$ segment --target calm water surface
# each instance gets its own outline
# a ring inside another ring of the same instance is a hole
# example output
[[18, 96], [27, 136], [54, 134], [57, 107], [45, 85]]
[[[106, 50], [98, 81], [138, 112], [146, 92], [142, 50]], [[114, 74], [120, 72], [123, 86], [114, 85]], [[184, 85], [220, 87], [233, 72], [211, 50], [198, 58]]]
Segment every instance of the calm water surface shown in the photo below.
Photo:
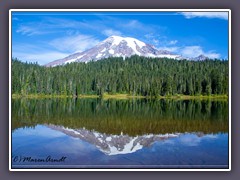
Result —
[[150, 100], [142, 99], [120, 100], [84, 99], [12, 99], [12, 164], [13, 168], [127, 168], [133, 168], [137, 167], [148, 168], [228, 168], [228, 101], [194, 100]]

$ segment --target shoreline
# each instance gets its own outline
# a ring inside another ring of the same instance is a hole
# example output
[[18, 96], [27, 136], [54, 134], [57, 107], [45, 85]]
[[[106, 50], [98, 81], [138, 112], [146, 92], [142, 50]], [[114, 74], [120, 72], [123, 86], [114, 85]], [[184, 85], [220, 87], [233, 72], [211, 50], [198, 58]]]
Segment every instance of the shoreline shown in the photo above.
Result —
[[197, 95], [193, 96], [187, 95], [179, 95], [161, 96], [156, 97], [146, 96], [137, 95], [121, 94], [115, 94], [113, 95], [109, 94], [105, 94], [101, 96], [99, 95], [81, 95], [77, 96], [67, 95], [53, 95], [35, 94], [24, 95], [18, 94], [13, 94], [11, 95], [12, 99], [16, 99], [23, 98], [32, 99], [51, 98], [92, 98], [111, 99], [158, 99], [173, 99], [180, 100], [199, 99], [201, 100], [206, 99], [219, 99], [228, 100], [228, 95], [208, 95], [210, 96], [204, 95]]

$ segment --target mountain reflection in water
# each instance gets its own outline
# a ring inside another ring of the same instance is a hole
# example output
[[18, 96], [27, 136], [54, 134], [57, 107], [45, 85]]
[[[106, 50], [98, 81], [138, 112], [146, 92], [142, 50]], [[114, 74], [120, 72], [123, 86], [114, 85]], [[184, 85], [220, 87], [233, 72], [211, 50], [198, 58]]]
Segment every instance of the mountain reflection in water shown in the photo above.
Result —
[[94, 131], [90, 131], [84, 128], [85, 129], [73, 129], [65, 128], [61, 126], [49, 125], [46, 126], [50, 128], [61, 132], [62, 132], [67, 135], [70, 136], [80, 139], [96, 146], [99, 150], [107, 155], [111, 155], [126, 154], [136, 152], [136, 151], [141, 149], [144, 147], [149, 147], [156, 141], [162, 141], [167, 139], [170, 138], [178, 137], [181, 133], [171, 134], [161, 134], [157, 135], [151, 134], [132, 137], [128, 135], [120, 134], [122, 135], [114, 135], [104, 134]]
[[[14, 131], [12, 135], [12, 147], [13, 167], [20, 168], [27, 168], [41, 167], [54, 168], [54, 167], [69, 168], [130, 168], [138, 167], [151, 168], [228, 168], [228, 133], [209, 134], [199, 133], [185, 133], [163, 134], [150, 134], [135, 136], [131, 136], [123, 134], [115, 135], [100, 133], [93, 130], [81, 129], [70, 129], [65, 127], [52, 125], [38, 125], [33, 128], [20, 128]], [[66, 161], [58, 163], [40, 162], [24, 162], [14, 161], [14, 157], [31, 157], [35, 159], [43, 159], [49, 156], [59, 159], [66, 156]]]
[[51, 168], [57, 167], [78, 168], [113, 168], [117, 167], [124, 168], [130, 168], [139, 167], [150, 168], [154, 167], [159, 168], [190, 168], [194, 167], [201, 168], [228, 168], [228, 101], [222, 100], [169, 100], [127, 99], [123, 100], [85, 99], [12, 99], [12, 157], [23, 157], [44, 158], [48, 156], [56, 158], [66, 157], [66, 161], [61, 163], [56, 164], [40, 162], [26, 162], [12, 161], [13, 167], [20, 168], [46, 167]]

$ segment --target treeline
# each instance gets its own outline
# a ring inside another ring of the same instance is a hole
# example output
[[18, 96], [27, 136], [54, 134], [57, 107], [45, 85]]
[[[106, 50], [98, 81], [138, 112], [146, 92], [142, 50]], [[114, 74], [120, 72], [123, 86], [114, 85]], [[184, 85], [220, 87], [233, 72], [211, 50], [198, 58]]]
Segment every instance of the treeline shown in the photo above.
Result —
[[153, 97], [179, 94], [186, 95], [213, 95], [228, 94], [228, 61], [216, 60], [196, 61], [180, 60], [176, 60], [164, 58], [151, 58], [135, 56], [124, 59], [120, 57], [112, 57], [100, 61], [84, 63], [71, 63], [63, 66], [49, 67], [41, 66], [35, 63], [24, 63], [16, 59], [12, 59], [12, 93], [24, 95], [33, 94], [56, 95], [66, 95], [70, 96], [89, 95], [102, 95], [105, 93], [113, 94], [120, 93], [132, 95], [150, 96]]

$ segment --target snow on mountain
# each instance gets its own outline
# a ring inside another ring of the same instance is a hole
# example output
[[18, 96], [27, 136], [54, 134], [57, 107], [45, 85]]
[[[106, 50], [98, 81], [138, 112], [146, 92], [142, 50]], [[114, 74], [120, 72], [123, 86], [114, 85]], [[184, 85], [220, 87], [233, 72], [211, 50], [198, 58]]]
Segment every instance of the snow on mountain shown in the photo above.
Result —
[[148, 134], [134, 137], [121, 133], [121, 135], [113, 135], [102, 133], [97, 132], [92, 130], [92, 131], [88, 130], [84, 128], [78, 129], [74, 129], [66, 128], [62, 126], [51, 125], [47, 125], [49, 128], [62, 132], [67, 135], [77, 138], [90, 143], [94, 145], [102, 152], [107, 155], [113, 155], [126, 154], [133, 153], [145, 147], [147, 147], [151, 146], [154, 142], [159, 141], [168, 140], [166, 139], [178, 137], [181, 133], [171, 134], [160, 134], [156, 135], [152, 134]]
[[56, 60], [45, 65], [46, 67], [53, 66], [62, 65], [73, 62], [88, 62], [92, 60], [95, 61], [105, 58], [112, 57], [129, 57], [133, 55], [136, 55], [148, 57], [164, 57], [176, 59], [181, 59], [182, 57], [180, 55], [174, 54], [168, 51], [164, 50], [159, 50], [157, 49], [153, 46], [131, 37], [110, 36], [110, 37], [101, 42], [95, 46], [88, 50], [70, 55], [62, 59]]
[[196, 56], [198, 57], [193, 58], [193, 60], [198, 61], [203, 61], [209, 59], [208, 57], [201, 54], [202, 55]]

